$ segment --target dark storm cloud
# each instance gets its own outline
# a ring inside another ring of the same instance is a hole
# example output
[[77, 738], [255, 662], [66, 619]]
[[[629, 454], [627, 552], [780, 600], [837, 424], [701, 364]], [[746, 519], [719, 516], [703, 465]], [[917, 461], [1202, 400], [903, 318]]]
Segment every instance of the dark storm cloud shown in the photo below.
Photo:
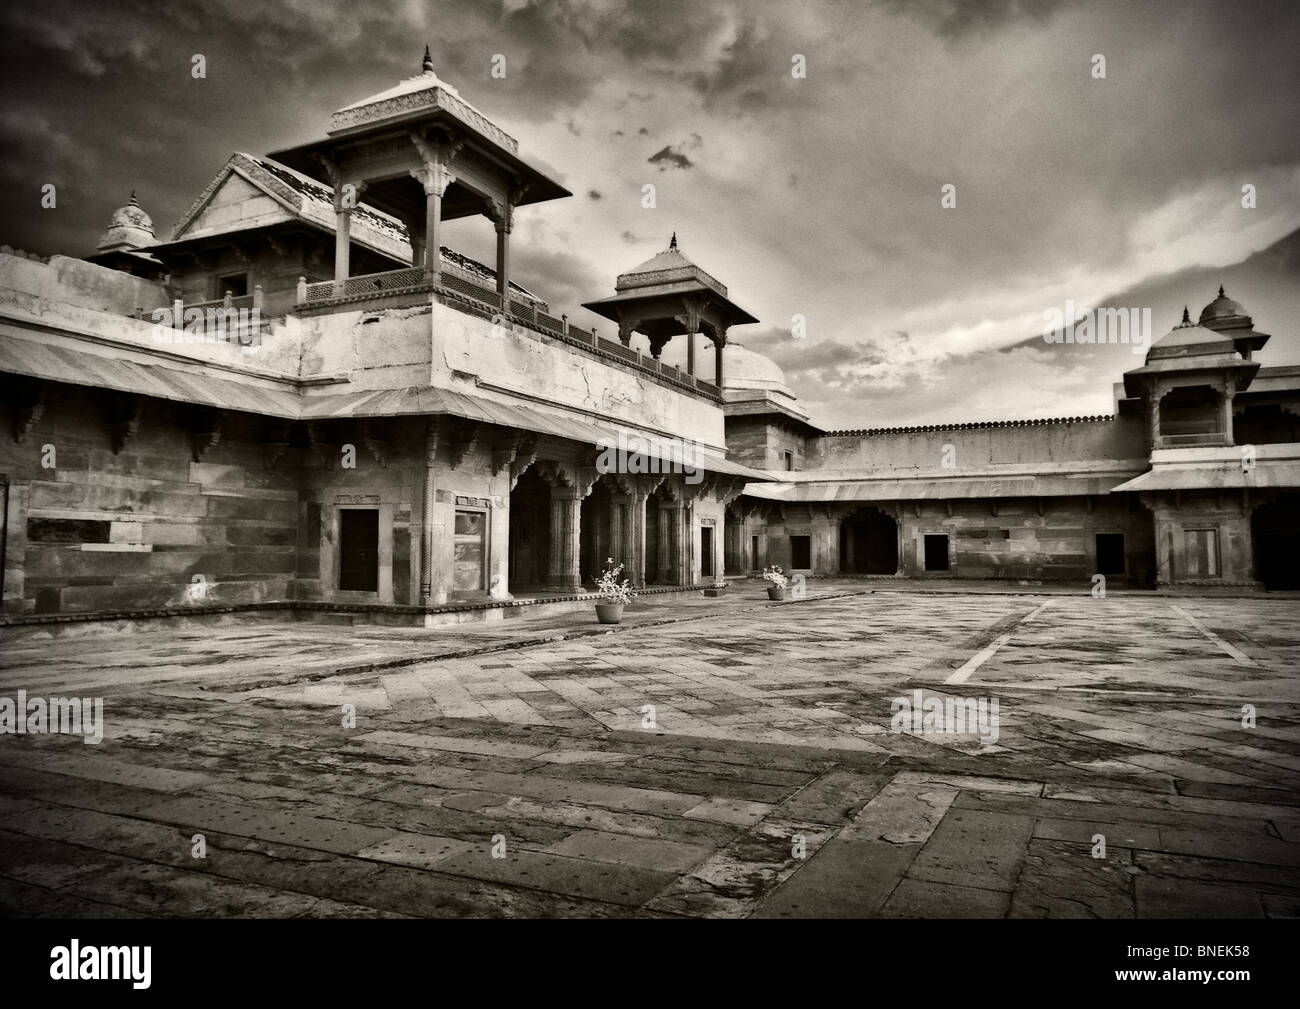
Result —
[[670, 145], [663, 148], [647, 159], [649, 163], [658, 165], [661, 171], [673, 167], [688, 169], [693, 166], [693, 162], [683, 153], [678, 149]]
[[[842, 423], [870, 406], [922, 421], [926, 411], [1028, 413], [1027, 396], [1053, 412], [1081, 397], [1106, 398], [1118, 364], [1050, 353], [1030, 340], [1047, 305], [1124, 296], [1193, 301], [1216, 278], [1185, 273], [1208, 263], [1275, 336], [1265, 354], [1283, 346], [1300, 307], [1298, 288], [1251, 254], [1288, 255], [1280, 240], [1300, 227], [1300, 124], [1292, 108], [1300, 86], [1300, 23], [1291, 4], [1258, 2], [1246, 8], [1193, 0], [1176, 8], [1121, 2], [914, 0], [784, 2], [555, 0], [307, 0], [146, 5], [134, 0], [49, 0], [0, 8], [0, 241], [34, 251], [85, 254], [133, 187], [162, 237], [235, 149], [258, 154], [322, 137], [331, 111], [415, 75], [426, 40], [439, 75], [517, 138], [530, 161], [549, 164], [577, 198], [527, 210], [545, 229], [511, 244], [520, 277], [562, 312], [609, 289], [613, 276], [663, 246], [673, 225], [690, 237], [688, 252], [759, 319], [809, 318], [808, 338], [797, 342], [784, 327], [733, 337], [784, 365], [795, 391]], [[648, 174], [661, 184], [660, 211], [643, 208], [639, 194]], [[1243, 182], [1259, 185], [1259, 209], [1246, 213], [1235, 203]], [[940, 212], [937, 187], [956, 182], [959, 210]], [[1087, 59], [1098, 50], [1108, 55], [1108, 79], [1090, 79]], [[40, 210], [40, 185], [58, 185], [58, 209]], [[192, 54], [207, 56], [207, 79], [189, 77]], [[791, 54], [807, 56], [807, 79], [791, 78]], [[490, 76], [496, 53], [506, 57], [505, 79]], [[705, 158], [690, 131], [710, 137]]]
[[1046, 21], [1060, 8], [1067, 5], [1070, 0], [883, 0], [882, 6], [896, 14], [903, 13], [931, 24], [938, 35], [947, 39], [958, 39], [970, 34], [995, 32], [1008, 24], [1022, 19], [1040, 23]]

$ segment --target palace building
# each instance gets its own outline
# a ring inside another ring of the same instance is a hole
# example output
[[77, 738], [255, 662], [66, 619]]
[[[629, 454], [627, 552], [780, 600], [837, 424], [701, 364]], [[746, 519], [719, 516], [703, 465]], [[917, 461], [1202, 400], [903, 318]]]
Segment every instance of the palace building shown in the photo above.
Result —
[[[1187, 313], [1116, 386], [1113, 416], [829, 432], [812, 423], [776, 365], [738, 342], [755, 318], [671, 239], [664, 252], [614, 278], [614, 293], [584, 306], [612, 322], [611, 337], [570, 325], [563, 311], [510, 277], [514, 209], [570, 196], [508, 134], [434, 73], [426, 57], [423, 73], [334, 113], [321, 140], [264, 157], [234, 153], [164, 240], [132, 193], [87, 260], [0, 250], [0, 375], [11, 428], [0, 449], [3, 620], [10, 623], [124, 615], [292, 609], [298, 616], [420, 623], [514, 614], [522, 606], [572, 605], [611, 556], [639, 587], [679, 589], [776, 566], [809, 575], [1091, 583], [1097, 573], [1124, 587], [1296, 587], [1300, 564], [1300, 366], [1263, 367], [1255, 357], [1269, 339], [1222, 289], [1193, 323]], [[496, 233], [495, 261], [481, 264], [442, 245], [443, 221], [482, 218]], [[685, 344], [685, 367], [665, 365], [660, 354], [674, 340]], [[634, 333], [649, 339], [649, 354], [632, 347]]]

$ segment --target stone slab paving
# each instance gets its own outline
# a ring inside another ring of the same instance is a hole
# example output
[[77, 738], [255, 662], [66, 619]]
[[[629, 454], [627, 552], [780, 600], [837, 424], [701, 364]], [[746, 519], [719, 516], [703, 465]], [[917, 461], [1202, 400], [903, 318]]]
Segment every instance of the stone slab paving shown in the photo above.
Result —
[[102, 696], [106, 726], [98, 746], [69, 735], [0, 735], [0, 910], [9, 915], [159, 916], [898, 917], [1291, 917], [1300, 909], [1300, 609], [1291, 598], [1176, 598], [1136, 593], [1093, 599], [1089, 592], [910, 592], [906, 586], [812, 582], [807, 600], [769, 604], [758, 585], [739, 586], [721, 599], [663, 595], [638, 604], [615, 634], [593, 626], [590, 615], [424, 630], [286, 623], [32, 637], [2, 643], [0, 696]]

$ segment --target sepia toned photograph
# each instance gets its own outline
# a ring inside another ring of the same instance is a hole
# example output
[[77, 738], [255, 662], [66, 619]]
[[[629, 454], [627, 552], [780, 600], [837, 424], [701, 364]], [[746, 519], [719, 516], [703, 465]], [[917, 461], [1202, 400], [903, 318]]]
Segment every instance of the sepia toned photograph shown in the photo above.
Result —
[[1300, 12], [1293, 3], [1072, 0], [373, 0], [50, 1], [4, 7], [0, 138], [0, 916], [65, 925], [23, 969], [51, 983], [97, 980], [163, 991], [160, 945], [130, 938], [132, 922], [242, 920], [375, 919], [957, 919], [973, 942], [999, 940], [974, 919], [1089, 919], [1108, 942], [1089, 963], [1102, 980], [1250, 984], [1245, 924], [1300, 916]]

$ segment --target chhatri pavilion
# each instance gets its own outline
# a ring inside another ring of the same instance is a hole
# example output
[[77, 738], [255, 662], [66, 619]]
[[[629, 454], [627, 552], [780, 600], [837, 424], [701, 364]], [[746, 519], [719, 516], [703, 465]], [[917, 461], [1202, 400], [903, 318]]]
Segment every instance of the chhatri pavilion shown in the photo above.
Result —
[[[434, 72], [427, 51], [420, 74], [334, 112], [320, 140], [263, 156], [234, 152], [166, 236], [135, 196], [113, 214], [93, 256], [44, 258], [0, 247], [0, 373], [11, 431], [0, 443], [2, 621], [16, 622], [291, 609], [305, 618], [431, 623], [579, 605], [609, 556], [641, 587], [679, 592], [776, 565], [803, 575], [1089, 584], [1096, 573], [1131, 587], [1294, 587], [1300, 567], [1300, 365], [1267, 366], [1258, 358], [1268, 338], [1225, 292], [1171, 329], [1117, 385], [1112, 415], [837, 432], [816, 426], [774, 362], [743, 347], [744, 327], [758, 321], [670, 237], [664, 250], [613, 279], [613, 293], [583, 306], [616, 325], [614, 339], [570, 324], [565, 310], [511, 276], [513, 211], [572, 195], [501, 127]], [[481, 216], [495, 229], [496, 259], [483, 264], [443, 245], [443, 222]], [[602, 448], [633, 444], [639, 465], [603, 466]], [[662, 352], [675, 337], [684, 343], [684, 368], [664, 363]], [[713, 344], [712, 361], [696, 367], [699, 340]], [[754, 295], [732, 277], [740, 302]]]

